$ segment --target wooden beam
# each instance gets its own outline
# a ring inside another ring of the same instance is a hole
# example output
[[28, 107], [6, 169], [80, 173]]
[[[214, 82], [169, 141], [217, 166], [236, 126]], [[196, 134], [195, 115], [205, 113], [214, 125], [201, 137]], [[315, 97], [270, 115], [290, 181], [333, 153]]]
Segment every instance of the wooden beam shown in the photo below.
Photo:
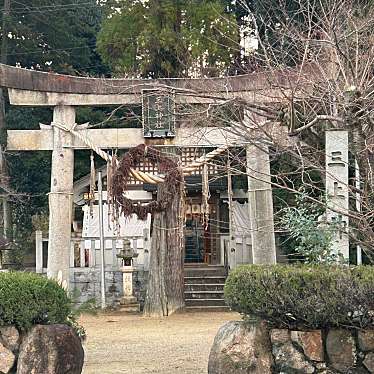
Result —
[[[115, 148], [130, 148], [142, 143], [147, 143], [162, 146], [168, 145], [181, 146], [216, 146], [226, 144], [234, 144], [239, 142], [239, 138], [231, 134], [224, 128], [216, 128], [212, 127], [204, 128], [199, 128], [183, 127], [177, 129], [175, 138], [165, 139], [144, 139], [142, 128], [126, 128], [96, 129], [80, 130], [96, 145], [104, 149]], [[49, 130], [44, 125], [42, 130], [8, 130], [7, 151], [18, 151], [22, 150], [26, 151], [49, 150], [53, 150], [53, 135], [52, 126]], [[81, 149], [88, 149], [88, 147], [78, 139], [74, 137], [72, 145], [68, 144], [62, 145], [68, 148]]]

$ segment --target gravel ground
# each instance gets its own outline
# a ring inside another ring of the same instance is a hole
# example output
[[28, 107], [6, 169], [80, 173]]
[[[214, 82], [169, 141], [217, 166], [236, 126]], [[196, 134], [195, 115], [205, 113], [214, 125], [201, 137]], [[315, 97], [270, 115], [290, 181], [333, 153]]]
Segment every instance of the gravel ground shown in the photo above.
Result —
[[81, 321], [87, 332], [88, 337], [84, 345], [85, 357], [84, 374], [112, 374], [117, 373], [140, 374], [147, 373], [170, 374], [206, 374], [210, 348], [218, 328], [227, 321], [240, 319], [239, 314], [228, 312], [189, 312], [176, 314], [164, 319], [157, 319], [145, 318], [139, 315], [100, 314], [95, 316], [89, 315], [82, 316]]

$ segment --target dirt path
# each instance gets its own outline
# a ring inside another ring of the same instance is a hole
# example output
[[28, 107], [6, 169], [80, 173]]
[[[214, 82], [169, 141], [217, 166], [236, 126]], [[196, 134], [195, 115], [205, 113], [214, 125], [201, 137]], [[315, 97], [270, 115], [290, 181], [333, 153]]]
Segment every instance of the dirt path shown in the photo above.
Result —
[[81, 318], [81, 322], [86, 329], [88, 337], [84, 345], [86, 356], [83, 374], [112, 374], [117, 373], [140, 374], [148, 373], [169, 374], [206, 374], [210, 346], [219, 327], [227, 321], [240, 319], [239, 314], [226, 312], [207, 312], [205, 313], [189, 313], [177, 314], [165, 319], [150, 319], [135, 315], [125, 315], [105, 314], [94, 316], [86, 315]]

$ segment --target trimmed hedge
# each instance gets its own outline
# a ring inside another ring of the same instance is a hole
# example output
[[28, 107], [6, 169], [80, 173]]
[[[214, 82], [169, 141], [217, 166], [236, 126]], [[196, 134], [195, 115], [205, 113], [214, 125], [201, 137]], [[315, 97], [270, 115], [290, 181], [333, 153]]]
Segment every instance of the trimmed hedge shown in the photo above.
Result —
[[26, 330], [35, 324], [51, 324], [58, 323], [69, 324], [68, 318], [72, 311], [72, 303], [66, 292], [58, 283], [54, 281], [33, 273], [17, 272], [2, 272], [0, 275], [0, 325], [14, 325], [21, 330]]
[[374, 267], [368, 266], [360, 266], [356, 267], [317, 265], [313, 266], [301, 265], [296, 266], [292, 265], [246, 265], [238, 268], [231, 272], [225, 284], [225, 295], [226, 301], [231, 308], [249, 317], [254, 317], [266, 320], [272, 327], [283, 328], [320, 329], [334, 327], [347, 327], [374, 328]]

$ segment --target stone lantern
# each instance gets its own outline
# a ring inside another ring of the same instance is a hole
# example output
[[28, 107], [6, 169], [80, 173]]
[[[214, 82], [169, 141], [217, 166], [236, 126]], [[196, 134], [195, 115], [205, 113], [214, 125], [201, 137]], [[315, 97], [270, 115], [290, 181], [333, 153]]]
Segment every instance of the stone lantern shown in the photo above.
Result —
[[123, 247], [117, 255], [118, 258], [121, 258], [122, 262], [122, 265], [120, 269], [123, 274], [123, 297], [120, 302], [121, 306], [121, 310], [126, 311], [139, 311], [139, 304], [136, 298], [133, 294], [133, 276], [134, 268], [133, 264], [134, 258], [138, 257], [138, 254], [131, 247], [130, 240], [124, 238], [123, 243]]

